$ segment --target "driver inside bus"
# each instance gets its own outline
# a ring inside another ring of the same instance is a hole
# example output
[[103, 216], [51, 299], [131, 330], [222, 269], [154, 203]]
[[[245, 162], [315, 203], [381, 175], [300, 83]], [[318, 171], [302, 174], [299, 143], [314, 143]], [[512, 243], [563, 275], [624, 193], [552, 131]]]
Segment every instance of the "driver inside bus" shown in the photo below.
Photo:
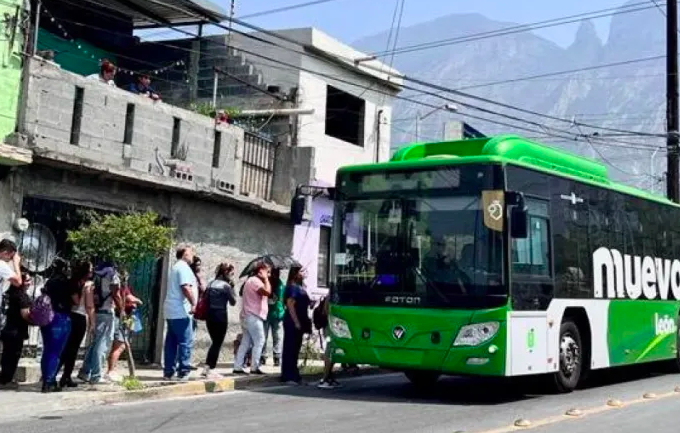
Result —
[[456, 261], [455, 257], [451, 257], [448, 252], [446, 246], [446, 239], [442, 236], [433, 236], [431, 242], [431, 247], [427, 254], [423, 259], [422, 266], [427, 277], [439, 290], [452, 291], [459, 291], [466, 294], [466, 288], [463, 279], [463, 275]]

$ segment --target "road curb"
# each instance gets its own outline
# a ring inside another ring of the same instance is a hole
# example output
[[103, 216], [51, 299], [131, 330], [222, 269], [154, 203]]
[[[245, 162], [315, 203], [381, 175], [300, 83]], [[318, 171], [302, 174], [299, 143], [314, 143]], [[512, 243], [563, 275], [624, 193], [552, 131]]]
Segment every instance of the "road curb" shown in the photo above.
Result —
[[[109, 392], [94, 398], [100, 404], [111, 404], [155, 400], [171, 398], [196, 396], [217, 393], [223, 393], [238, 390], [243, 390], [280, 384], [280, 375], [271, 375], [266, 377], [232, 377], [211, 381], [199, 381], [168, 385], [162, 385], [138, 390]], [[377, 368], [368, 367], [360, 370], [355, 376], [369, 376], [385, 372]], [[303, 375], [304, 380], [320, 379], [321, 374]], [[345, 374], [336, 375], [342, 377], [350, 376]]]

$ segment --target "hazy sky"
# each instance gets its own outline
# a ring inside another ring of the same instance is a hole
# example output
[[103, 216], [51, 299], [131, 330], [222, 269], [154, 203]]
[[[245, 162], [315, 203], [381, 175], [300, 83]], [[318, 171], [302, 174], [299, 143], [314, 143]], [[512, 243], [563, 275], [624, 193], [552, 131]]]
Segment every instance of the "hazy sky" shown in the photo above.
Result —
[[[496, 20], [515, 22], [523, 24], [603, 9], [621, 6], [627, 0], [577, 0], [567, 1], [545, 0], [406, 0], [402, 24], [408, 26], [448, 14], [461, 13], [479, 13]], [[258, 17], [248, 18], [248, 22], [270, 29], [293, 27], [314, 26], [345, 42], [352, 42], [364, 36], [370, 35], [389, 28], [391, 24], [394, 7], [397, 0], [331, 0], [327, 2], [290, 11]], [[247, 16], [259, 12], [306, 2], [305, 0], [236, 0], [236, 16]], [[538, 33], [561, 45], [569, 45], [573, 39], [577, 25], [567, 25], [542, 30]], [[606, 40], [610, 18], [594, 20], [601, 37]], [[230, 0], [211, 0], [228, 9]], [[659, 13], [660, 24], [663, 18]]]

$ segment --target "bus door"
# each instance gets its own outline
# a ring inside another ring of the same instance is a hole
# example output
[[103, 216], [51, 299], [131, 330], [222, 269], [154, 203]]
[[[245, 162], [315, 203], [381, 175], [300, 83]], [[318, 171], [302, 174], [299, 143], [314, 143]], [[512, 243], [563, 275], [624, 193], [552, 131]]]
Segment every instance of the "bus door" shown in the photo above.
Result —
[[512, 303], [512, 310], [509, 316], [508, 327], [510, 360], [509, 371], [512, 375], [533, 374], [543, 373], [549, 371], [548, 349], [547, 347], [548, 335], [546, 311], [553, 296], [554, 286], [552, 271], [551, 234], [549, 214], [549, 201], [527, 198], [526, 202], [528, 210], [528, 236], [523, 239], [513, 239], [511, 244], [510, 271], [510, 291]]

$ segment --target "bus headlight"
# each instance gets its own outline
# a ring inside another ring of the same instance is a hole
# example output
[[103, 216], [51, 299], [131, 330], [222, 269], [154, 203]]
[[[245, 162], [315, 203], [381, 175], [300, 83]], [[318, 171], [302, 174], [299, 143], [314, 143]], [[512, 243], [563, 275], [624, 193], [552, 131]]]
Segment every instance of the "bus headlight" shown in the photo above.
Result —
[[459, 332], [454, 342], [453, 346], [477, 346], [489, 340], [495, 336], [498, 331], [500, 326], [499, 322], [487, 322], [483, 323], [471, 324], [462, 327]]
[[329, 319], [330, 329], [333, 334], [334, 335], [339, 338], [350, 339], [352, 338], [350, 330], [348, 325], [346, 321], [342, 319], [338, 318], [334, 316], [330, 316]]

